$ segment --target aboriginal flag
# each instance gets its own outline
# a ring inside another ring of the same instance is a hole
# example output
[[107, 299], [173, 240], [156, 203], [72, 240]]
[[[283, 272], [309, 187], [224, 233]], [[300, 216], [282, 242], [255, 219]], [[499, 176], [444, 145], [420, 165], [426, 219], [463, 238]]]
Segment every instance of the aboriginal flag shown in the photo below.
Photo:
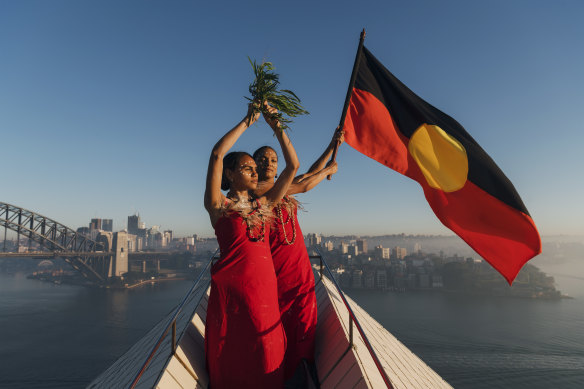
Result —
[[355, 63], [356, 78], [349, 104], [344, 127], [346, 142], [359, 152], [416, 181], [422, 186], [426, 199], [440, 221], [459, 236], [506, 278], [510, 285], [526, 261], [541, 253], [541, 241], [535, 225], [514, 186], [489, 156], [457, 121], [429, 104], [411, 91], [383, 66], [364, 46]]

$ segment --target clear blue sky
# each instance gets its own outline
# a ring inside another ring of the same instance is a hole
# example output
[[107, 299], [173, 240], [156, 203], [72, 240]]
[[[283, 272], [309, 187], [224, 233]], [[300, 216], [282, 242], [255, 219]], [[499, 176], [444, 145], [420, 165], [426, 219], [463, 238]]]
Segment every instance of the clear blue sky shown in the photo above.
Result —
[[[311, 114], [296, 120], [290, 134], [306, 170], [328, 142], [339, 120], [361, 28], [367, 29], [366, 45], [392, 72], [421, 97], [458, 120], [498, 164], [515, 185], [542, 234], [584, 234], [582, 150], [584, 142], [582, 112], [584, 105], [583, 3], [579, 1], [297, 1], [293, 2], [227, 1], [5, 1], [0, 2], [0, 200], [36, 211], [75, 228], [87, 224], [92, 217], [114, 218], [114, 229], [125, 228], [127, 216], [137, 211], [148, 225], [160, 225], [181, 234], [213, 235], [202, 199], [209, 152], [216, 141], [245, 114], [247, 87], [253, 77], [246, 56], [274, 62], [283, 86], [296, 91]], [[343, 145], [338, 156], [339, 174], [300, 198], [308, 212], [300, 216], [304, 232], [371, 234], [399, 233], [424, 234], [451, 234], [433, 215], [418, 184]], [[261, 123], [246, 133], [235, 148], [250, 151], [263, 144], [276, 145], [267, 125]]]

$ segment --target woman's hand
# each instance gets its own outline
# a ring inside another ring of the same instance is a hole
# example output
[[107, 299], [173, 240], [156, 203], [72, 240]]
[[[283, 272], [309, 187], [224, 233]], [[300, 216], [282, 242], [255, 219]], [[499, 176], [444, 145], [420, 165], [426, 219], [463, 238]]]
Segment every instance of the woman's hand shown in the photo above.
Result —
[[248, 126], [250, 126], [258, 120], [260, 116], [259, 107], [259, 103], [253, 102], [248, 104], [248, 111], [246, 115], [246, 120], [248, 124]]
[[278, 112], [277, 108], [271, 107], [265, 100], [264, 105], [267, 111], [268, 111], [270, 115], [263, 113], [263, 116], [266, 122], [274, 131], [278, 130], [280, 128], [280, 124], [278, 120], [273, 118], [273, 115], [277, 114]]
[[345, 134], [344, 130], [340, 130], [339, 127], [337, 127], [334, 134], [333, 133], [333, 137], [331, 141], [331, 145], [333, 146], [342, 144], [344, 141], [344, 134]]
[[336, 161], [329, 161], [329, 162], [326, 167], [327, 171], [327, 175], [331, 175], [335, 174], [338, 170], [338, 165]]

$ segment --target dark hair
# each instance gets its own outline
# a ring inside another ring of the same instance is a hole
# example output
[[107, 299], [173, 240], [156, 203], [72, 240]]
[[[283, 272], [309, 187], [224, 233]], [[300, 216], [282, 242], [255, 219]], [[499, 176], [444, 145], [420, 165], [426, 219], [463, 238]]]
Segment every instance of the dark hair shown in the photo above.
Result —
[[221, 184], [221, 190], [230, 190], [230, 183], [225, 174], [225, 170], [227, 169], [231, 171], [234, 171], [243, 156], [248, 156], [251, 158], [253, 158], [249, 153], [240, 151], [234, 151], [236, 152], [231, 152], [226, 155], [223, 159], [223, 168]]
[[261, 154], [267, 150], [272, 150], [277, 156], [277, 152], [271, 147], [266, 145], [257, 149], [253, 154], [253, 158], [256, 162], [257, 160], [257, 159], [260, 155]]

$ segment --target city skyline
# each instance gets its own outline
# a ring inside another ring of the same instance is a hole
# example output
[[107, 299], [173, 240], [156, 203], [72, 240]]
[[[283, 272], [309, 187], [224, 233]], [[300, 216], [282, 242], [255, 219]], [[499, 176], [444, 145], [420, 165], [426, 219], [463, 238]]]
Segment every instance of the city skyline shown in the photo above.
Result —
[[[300, 174], [321, 154], [338, 124], [361, 28], [367, 29], [366, 46], [413, 91], [460, 122], [496, 162], [515, 185], [542, 235], [584, 235], [581, 172], [578, 154], [584, 135], [575, 114], [584, 101], [583, 53], [578, 49], [584, 28], [578, 19], [584, 8], [578, 1], [559, 5], [523, 1], [482, 4], [417, 2], [412, 4], [366, 1], [358, 7], [349, 2], [299, 3], [293, 8], [280, 4], [253, 7], [233, 2], [230, 6], [207, 4], [203, 6], [181, 2], [145, 3], [136, 1], [88, 3], [27, 1], [0, 4], [0, 48], [4, 54], [0, 85], [0, 126], [3, 134], [5, 179], [0, 200], [33, 211], [76, 229], [95, 217], [113, 219], [113, 230], [125, 229], [127, 216], [138, 212], [148, 224], [174, 230], [176, 235], [214, 236], [202, 200], [208, 157], [213, 144], [246, 113], [245, 98], [252, 74], [247, 58], [272, 60], [284, 86], [295, 91], [311, 114], [294, 121], [290, 134], [301, 161]], [[338, 152], [339, 172], [311, 192], [297, 196], [307, 212], [299, 214], [303, 233], [317, 232], [329, 235], [381, 235], [394, 233], [452, 235], [433, 215], [418, 185], [343, 145]], [[263, 121], [247, 131], [233, 149], [251, 151], [264, 144], [277, 145]]]

